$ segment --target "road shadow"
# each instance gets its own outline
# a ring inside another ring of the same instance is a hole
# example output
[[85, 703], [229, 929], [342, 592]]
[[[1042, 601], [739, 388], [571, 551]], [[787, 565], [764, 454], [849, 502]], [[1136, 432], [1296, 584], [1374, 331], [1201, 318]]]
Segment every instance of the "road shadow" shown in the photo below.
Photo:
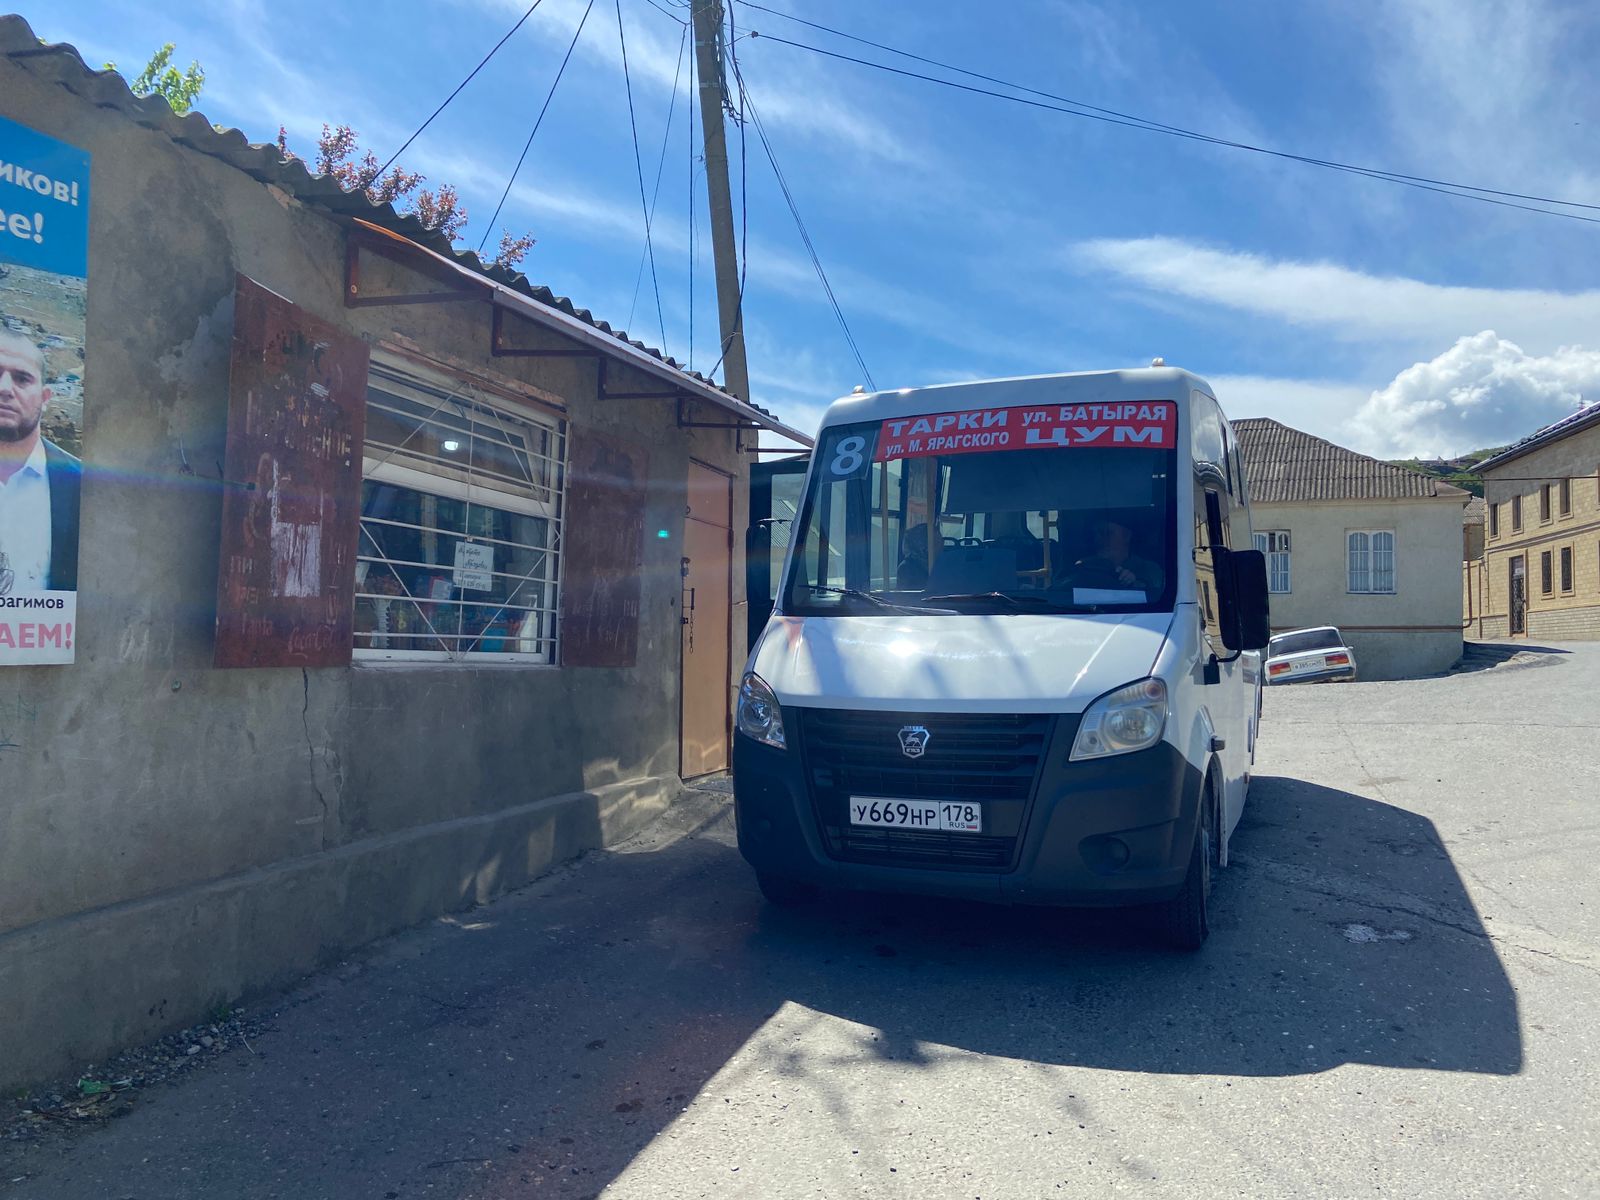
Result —
[[1569, 655], [1570, 651], [1558, 647], [1520, 642], [1468, 642], [1464, 646], [1462, 658], [1443, 674], [1448, 675], [1471, 673], [1507, 666], [1528, 666], [1541, 665], [1559, 661], [1559, 656]]
[[[1126, 1071], [1255, 1076], [1313, 1073], [1348, 1063], [1507, 1075], [1521, 1070], [1522, 1050], [1515, 995], [1497, 954], [1431, 822], [1415, 813], [1339, 790], [1281, 777], [1256, 779], [1246, 816], [1232, 843], [1235, 865], [1218, 877], [1213, 939], [1199, 955], [1177, 955], [1159, 948], [1139, 914], [1121, 910], [999, 909], [902, 897], [836, 896], [814, 911], [761, 910], [748, 946], [780, 993], [806, 1006], [880, 1029], [885, 1054], [926, 1042], [1024, 1060]], [[852, 968], [870, 956], [885, 956], [868, 975]]]
[[[1353, 793], [1283, 778], [1261, 777], [1232, 844], [1237, 863], [1219, 876], [1212, 941], [1193, 956], [1161, 950], [1134, 914], [1000, 908], [902, 897], [843, 894], [801, 911], [766, 907], [732, 844], [732, 821], [720, 798], [703, 798], [673, 840], [600, 855], [451, 925], [393, 940], [356, 969], [318, 978], [275, 1017], [277, 1032], [76, 1146], [72, 1161], [43, 1172], [30, 1195], [48, 1198], [119, 1186], [133, 1163], [144, 1195], [595, 1197], [688, 1110], [720, 1120], [724, 1070], [753, 1042], [776, 1013], [802, 1009], [866, 1028], [849, 1062], [796, 1041], [760, 1068], [827, 1079], [886, 1060], [916, 1069], [954, 1050], [1093, 1070], [1248, 1077], [1304, 1075], [1352, 1063], [1402, 1069], [1514, 1075], [1523, 1063], [1516, 995], [1431, 821]], [[318, 1185], [283, 1190], [298, 1171]]]

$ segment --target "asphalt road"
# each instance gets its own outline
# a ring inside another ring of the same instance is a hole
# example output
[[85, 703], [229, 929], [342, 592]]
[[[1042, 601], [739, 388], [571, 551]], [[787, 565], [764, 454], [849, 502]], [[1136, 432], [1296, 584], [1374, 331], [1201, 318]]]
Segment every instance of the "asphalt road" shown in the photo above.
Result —
[[1365, 1196], [1600, 1196], [1600, 871], [1600, 645], [1571, 646], [1537, 659], [1425, 681], [1283, 688], [1271, 691], [1252, 801], [1217, 889], [1212, 941], [1193, 957], [1157, 949], [1119, 914], [1070, 915], [847, 895], [797, 914], [765, 908], [735, 850], [726, 796], [699, 795], [622, 851], [594, 855], [507, 900], [399, 937], [286, 997], [253, 1047], [142, 1097], [131, 1114], [94, 1131], [0, 1149], [0, 1191], [43, 1199], [73, 1197], [730, 1197]]

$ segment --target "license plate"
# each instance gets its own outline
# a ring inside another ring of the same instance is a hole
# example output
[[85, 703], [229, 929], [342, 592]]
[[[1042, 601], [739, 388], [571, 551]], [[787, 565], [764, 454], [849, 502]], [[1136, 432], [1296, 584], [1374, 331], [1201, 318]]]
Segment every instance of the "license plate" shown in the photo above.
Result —
[[982, 833], [982, 805], [971, 802], [918, 800], [864, 797], [852, 797], [849, 802], [849, 818], [852, 825], [918, 830], [975, 833]]
[[1327, 664], [1325, 658], [1319, 658], [1314, 660], [1303, 660], [1291, 664], [1291, 674], [1303, 673], [1311, 671], [1325, 669]]

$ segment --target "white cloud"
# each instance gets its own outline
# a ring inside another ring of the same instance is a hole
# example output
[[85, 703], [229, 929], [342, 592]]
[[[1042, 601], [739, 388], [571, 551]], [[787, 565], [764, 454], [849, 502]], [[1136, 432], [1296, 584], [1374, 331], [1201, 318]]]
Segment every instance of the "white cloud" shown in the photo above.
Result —
[[1564, 346], [1547, 355], [1531, 355], [1515, 344], [1488, 330], [1459, 339], [1451, 348], [1428, 362], [1419, 362], [1401, 372], [1387, 387], [1373, 393], [1354, 418], [1354, 424], [1391, 456], [1444, 456], [1469, 449], [1507, 444], [1571, 413], [1581, 402], [1600, 399], [1600, 351]]
[[1073, 254], [1081, 265], [1111, 273], [1151, 292], [1276, 319], [1291, 325], [1318, 328], [1345, 340], [1436, 345], [1460, 337], [1464, 330], [1496, 329], [1541, 353], [1591, 338], [1600, 323], [1600, 291], [1565, 292], [1442, 285], [1396, 276], [1375, 276], [1332, 263], [1274, 260], [1260, 255], [1214, 249], [1179, 239], [1153, 237], [1134, 239], [1100, 239], [1076, 244]]
[[1391, 133], [1422, 172], [1465, 178], [1468, 182], [1583, 199], [1594, 192], [1600, 179], [1587, 165], [1597, 102], [1587, 69], [1593, 29], [1591, 8], [1536, 0], [1397, 0], [1371, 8], [1372, 67], [1381, 100], [1386, 103]]

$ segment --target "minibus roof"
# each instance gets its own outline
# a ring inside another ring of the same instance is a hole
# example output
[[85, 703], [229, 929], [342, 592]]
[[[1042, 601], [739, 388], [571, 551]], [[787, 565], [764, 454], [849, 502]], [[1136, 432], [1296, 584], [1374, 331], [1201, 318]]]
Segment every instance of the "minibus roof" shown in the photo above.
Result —
[[1215, 396], [1213, 389], [1202, 379], [1179, 368], [1165, 366], [1122, 370], [1066, 373], [963, 382], [853, 394], [836, 400], [826, 411], [820, 427], [979, 408], [996, 408], [1056, 404], [1083, 404], [1165, 399], [1186, 404], [1193, 389]]

